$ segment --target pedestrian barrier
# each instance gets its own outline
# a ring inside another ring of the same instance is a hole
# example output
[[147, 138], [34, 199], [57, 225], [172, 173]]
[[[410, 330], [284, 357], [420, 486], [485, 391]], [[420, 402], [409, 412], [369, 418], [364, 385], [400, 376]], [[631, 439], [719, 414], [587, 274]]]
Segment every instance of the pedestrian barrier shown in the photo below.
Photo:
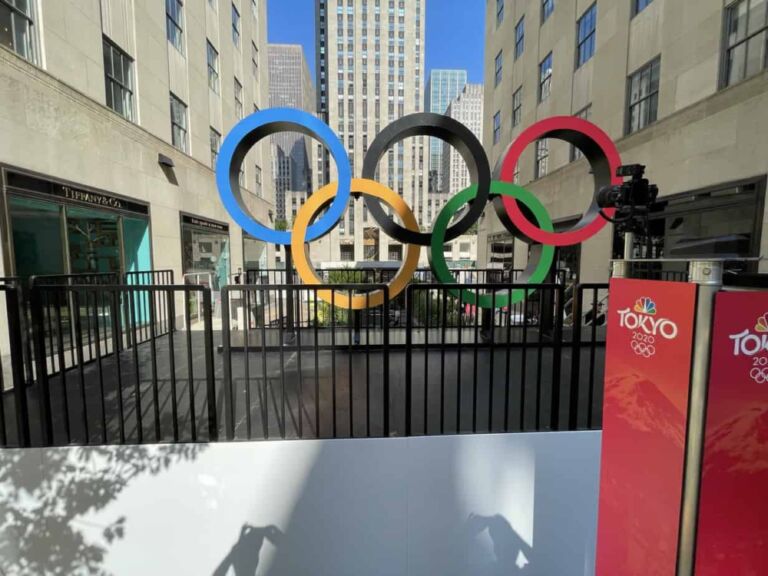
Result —
[[28, 289], [12, 278], [0, 283], [0, 292], [8, 319], [2, 362], [3, 392], [0, 396], [0, 444], [7, 446], [144, 443], [286, 438], [378, 437], [433, 434], [600, 428], [602, 383], [607, 285], [513, 284], [506, 282], [447, 284], [414, 281], [398, 299], [390, 299], [386, 275], [365, 276], [371, 281], [317, 284], [234, 284], [220, 290], [221, 320], [216, 320], [211, 289], [202, 285], [142, 284], [172, 281], [172, 275], [154, 273], [126, 275], [118, 285], [99, 280], [79, 285], [76, 278], [34, 281]]

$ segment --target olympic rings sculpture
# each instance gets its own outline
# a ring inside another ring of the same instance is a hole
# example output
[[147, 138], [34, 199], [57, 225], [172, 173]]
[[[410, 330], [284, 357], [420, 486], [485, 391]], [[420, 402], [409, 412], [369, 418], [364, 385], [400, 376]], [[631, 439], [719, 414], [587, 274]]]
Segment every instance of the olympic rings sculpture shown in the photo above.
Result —
[[[216, 166], [216, 182], [223, 205], [235, 222], [253, 237], [263, 241], [291, 247], [297, 273], [305, 284], [316, 285], [321, 283], [308, 257], [306, 244], [327, 234], [342, 217], [352, 194], [362, 195], [371, 216], [385, 233], [406, 246], [405, 258], [398, 272], [388, 285], [390, 299], [404, 290], [417, 267], [421, 248], [426, 246], [432, 274], [443, 284], [457, 283], [445, 261], [444, 243], [460, 236], [477, 222], [489, 201], [506, 229], [516, 237], [529, 243], [540, 243], [542, 247], [539, 260], [529, 263], [519, 283], [538, 284], [546, 280], [554, 260], [555, 247], [581, 243], [598, 233], [613, 215], [613, 210], [600, 210], [595, 197], [581, 219], [569, 230], [556, 232], [546, 208], [531, 192], [513, 182], [515, 168], [524, 149], [538, 139], [551, 138], [565, 141], [577, 147], [588, 161], [595, 180], [595, 193], [604, 186], [623, 182], [615, 173], [622, 161], [612, 140], [596, 125], [577, 117], [557, 116], [538, 121], [522, 132], [504, 153], [494, 180], [483, 146], [469, 129], [454, 119], [433, 113], [416, 113], [399, 118], [383, 129], [374, 139], [364, 157], [362, 178], [353, 178], [348, 156], [341, 141], [328, 125], [309, 113], [297, 109], [273, 108], [253, 113], [236, 124], [222, 144]], [[297, 214], [291, 231], [278, 231], [260, 224], [248, 211], [239, 186], [240, 167], [247, 152], [261, 139], [280, 131], [296, 131], [317, 139], [329, 150], [337, 166], [338, 180], [312, 193]], [[436, 137], [455, 147], [467, 164], [473, 184], [450, 198], [435, 218], [431, 232], [422, 232], [412, 211], [400, 195], [373, 179], [379, 160], [393, 144], [412, 136]], [[519, 288], [502, 295], [476, 294], [470, 290], [451, 291], [464, 302], [484, 308], [504, 307], [521, 301], [530, 290]], [[330, 303], [353, 309], [381, 305], [384, 299], [383, 291], [357, 295], [330, 294], [330, 290], [320, 290], [317, 296]], [[385, 210], [381, 203], [388, 205], [400, 220], [399, 225]], [[459, 220], [450, 224], [458, 213]]]

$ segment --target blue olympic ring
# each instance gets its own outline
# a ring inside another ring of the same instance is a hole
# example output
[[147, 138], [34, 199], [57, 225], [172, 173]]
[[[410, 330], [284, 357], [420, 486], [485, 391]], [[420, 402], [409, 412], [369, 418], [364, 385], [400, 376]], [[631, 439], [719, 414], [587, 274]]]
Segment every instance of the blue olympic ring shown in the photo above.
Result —
[[219, 193], [225, 208], [237, 224], [252, 236], [262, 241], [283, 245], [291, 245], [291, 232], [275, 230], [258, 223], [249, 212], [241, 198], [239, 182], [239, 170], [245, 155], [256, 142], [274, 133], [285, 131], [300, 132], [318, 140], [326, 146], [336, 162], [338, 174], [338, 186], [333, 200], [323, 216], [307, 228], [306, 240], [310, 241], [321, 237], [334, 227], [345, 211], [351, 192], [351, 169], [348, 156], [341, 141], [328, 125], [314, 116], [301, 110], [288, 108], [270, 108], [249, 115], [234, 126], [223, 142], [216, 165], [216, 180]]

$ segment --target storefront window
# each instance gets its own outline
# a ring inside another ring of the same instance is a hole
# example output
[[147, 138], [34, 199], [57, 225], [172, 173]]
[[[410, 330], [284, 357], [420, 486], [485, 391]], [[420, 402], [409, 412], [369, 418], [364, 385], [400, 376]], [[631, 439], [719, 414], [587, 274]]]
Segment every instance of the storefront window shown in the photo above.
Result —
[[182, 223], [183, 268], [185, 279], [188, 283], [210, 286], [212, 290], [217, 291], [228, 284], [230, 265], [229, 237], [228, 232], [204, 228], [187, 223]]
[[68, 207], [67, 212], [67, 234], [69, 246], [70, 274], [90, 273], [121, 272], [121, 264], [118, 228], [118, 216], [104, 211], [73, 207]]
[[8, 207], [13, 245], [15, 274], [24, 280], [36, 275], [115, 273], [152, 269], [149, 224], [144, 205], [96, 191], [85, 190], [14, 172], [7, 172], [8, 188]]
[[142, 218], [137, 218], [123, 217], [124, 270], [125, 272], [129, 272], [147, 270], [151, 269], [151, 251], [150, 244], [149, 224], [147, 220]]
[[[735, 258], [725, 264], [728, 271], [747, 271], [750, 265], [738, 259], [758, 256], [763, 209], [764, 179], [743, 184], [727, 185], [715, 189], [685, 193], [660, 199], [653, 207], [649, 216], [648, 234], [636, 234], [633, 252], [633, 258], [669, 258], [674, 259]], [[623, 257], [623, 238], [617, 235], [614, 242], [614, 257]], [[671, 269], [669, 265], [664, 265], [664, 270]]]
[[62, 242], [62, 206], [52, 203], [14, 196], [9, 196], [9, 209], [12, 226], [13, 245], [17, 276], [25, 283], [30, 276], [39, 275], [60, 274], [65, 273], [64, 256]]

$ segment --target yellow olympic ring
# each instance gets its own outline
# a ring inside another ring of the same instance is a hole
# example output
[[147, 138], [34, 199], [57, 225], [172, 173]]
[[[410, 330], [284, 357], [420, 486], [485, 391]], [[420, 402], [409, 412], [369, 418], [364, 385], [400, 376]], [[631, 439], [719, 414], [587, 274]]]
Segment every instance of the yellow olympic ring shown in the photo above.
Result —
[[[291, 247], [295, 268], [303, 282], [308, 285], [318, 285], [322, 283], [310, 261], [305, 241], [307, 229], [315, 216], [323, 207], [335, 197], [337, 186], [335, 182], [326, 185], [310, 195], [296, 215], [291, 233]], [[387, 187], [375, 181], [356, 177], [351, 184], [352, 191], [380, 199], [393, 209], [407, 229], [418, 232], [419, 227], [414, 214], [402, 197]], [[350, 309], [358, 310], [383, 304], [385, 295], [381, 289], [370, 293], [350, 296], [344, 294], [334, 294], [332, 299], [331, 289], [317, 290], [319, 297], [330, 304]], [[420, 246], [415, 244], [407, 244], [406, 255], [399, 271], [388, 285], [390, 300], [404, 290], [418, 266]]]

